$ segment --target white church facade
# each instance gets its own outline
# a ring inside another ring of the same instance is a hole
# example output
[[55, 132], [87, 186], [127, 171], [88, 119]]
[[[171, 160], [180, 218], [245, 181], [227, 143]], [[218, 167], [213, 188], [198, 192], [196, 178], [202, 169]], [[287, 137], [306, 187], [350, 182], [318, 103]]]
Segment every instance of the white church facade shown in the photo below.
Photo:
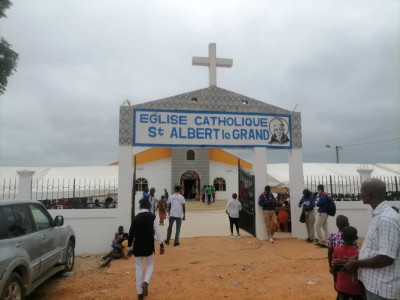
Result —
[[[186, 200], [199, 200], [202, 188], [209, 185], [213, 186], [218, 200], [225, 200], [230, 199], [232, 193], [238, 193], [238, 187], [239, 183], [238, 174], [239, 167], [249, 170], [253, 169], [251, 164], [221, 149], [215, 148], [194, 147], [180, 148], [152, 147], [132, 156], [132, 162], [135, 175], [135, 184], [136, 198], [140, 197], [142, 191], [146, 188], [155, 187], [157, 197], [163, 194], [165, 188], [170, 194], [175, 186], [179, 185]], [[117, 161], [111, 165], [118, 165]]]

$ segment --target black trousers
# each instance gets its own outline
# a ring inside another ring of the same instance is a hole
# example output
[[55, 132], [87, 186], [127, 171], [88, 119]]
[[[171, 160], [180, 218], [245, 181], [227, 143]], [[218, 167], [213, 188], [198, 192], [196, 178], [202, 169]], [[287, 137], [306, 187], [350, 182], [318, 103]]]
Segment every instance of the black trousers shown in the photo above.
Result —
[[232, 235], [233, 233], [233, 225], [235, 225], [236, 231], [238, 235], [239, 233], [239, 218], [233, 218], [229, 216], [230, 226], [230, 230]]

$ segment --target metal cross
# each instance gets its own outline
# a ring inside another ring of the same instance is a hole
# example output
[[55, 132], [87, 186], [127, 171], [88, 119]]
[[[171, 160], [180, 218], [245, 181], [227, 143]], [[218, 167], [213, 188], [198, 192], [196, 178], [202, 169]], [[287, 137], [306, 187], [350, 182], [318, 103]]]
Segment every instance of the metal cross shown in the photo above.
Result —
[[214, 43], [210, 43], [209, 46], [209, 56], [207, 57], [198, 57], [194, 56], [192, 59], [192, 65], [203, 66], [208, 66], [209, 68], [209, 84], [211, 88], [211, 86], [215, 86], [217, 85], [216, 74], [216, 68], [219, 67], [224, 67], [228, 68], [232, 67], [233, 63], [232, 59], [221, 58], [217, 58], [216, 55], [216, 44]]

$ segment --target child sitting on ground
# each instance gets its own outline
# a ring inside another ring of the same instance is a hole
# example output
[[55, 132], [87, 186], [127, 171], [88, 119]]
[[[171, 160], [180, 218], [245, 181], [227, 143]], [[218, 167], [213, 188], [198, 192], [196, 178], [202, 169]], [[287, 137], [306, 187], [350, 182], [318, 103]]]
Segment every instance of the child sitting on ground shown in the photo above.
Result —
[[357, 229], [351, 226], [348, 226], [342, 229], [342, 238], [345, 243], [334, 248], [332, 264], [334, 272], [337, 274], [336, 278], [337, 278], [335, 287], [338, 294], [337, 299], [350, 300], [363, 300], [363, 291], [361, 283], [357, 279], [355, 274], [350, 274], [340, 271], [344, 264], [350, 259], [356, 259], [358, 256], [358, 250], [354, 245], [358, 238], [357, 233]]
[[123, 233], [121, 241], [122, 251], [122, 257], [123, 259], [127, 259], [129, 258], [128, 253], [128, 237], [129, 237], [128, 233]]
[[122, 246], [120, 242], [123, 238], [120, 238], [118, 231], [116, 234], [115, 232], [115, 237], [112, 242], [111, 247], [114, 249], [106, 255], [101, 258], [103, 259], [99, 261], [99, 263], [100, 267], [104, 267], [108, 265], [113, 259], [118, 259], [122, 257]]

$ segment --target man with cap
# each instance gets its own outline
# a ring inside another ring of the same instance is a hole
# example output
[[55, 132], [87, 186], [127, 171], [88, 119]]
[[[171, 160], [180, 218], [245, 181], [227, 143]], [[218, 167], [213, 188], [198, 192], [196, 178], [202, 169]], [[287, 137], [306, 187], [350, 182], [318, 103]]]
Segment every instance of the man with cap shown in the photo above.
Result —
[[[155, 233], [157, 241], [159, 241], [160, 247], [160, 254], [164, 254], [164, 246], [162, 240], [162, 236], [160, 228], [156, 220], [156, 216], [150, 212], [150, 203], [147, 196], [139, 201], [140, 211], [133, 219], [130, 228], [129, 232], [128, 245], [129, 253], [135, 255], [136, 282], [136, 286], [138, 294], [138, 299], [142, 299], [148, 295], [148, 289], [154, 266], [154, 254], [155, 250], [154, 241], [154, 233]], [[143, 278], [144, 265], [146, 262], [146, 270]]]

